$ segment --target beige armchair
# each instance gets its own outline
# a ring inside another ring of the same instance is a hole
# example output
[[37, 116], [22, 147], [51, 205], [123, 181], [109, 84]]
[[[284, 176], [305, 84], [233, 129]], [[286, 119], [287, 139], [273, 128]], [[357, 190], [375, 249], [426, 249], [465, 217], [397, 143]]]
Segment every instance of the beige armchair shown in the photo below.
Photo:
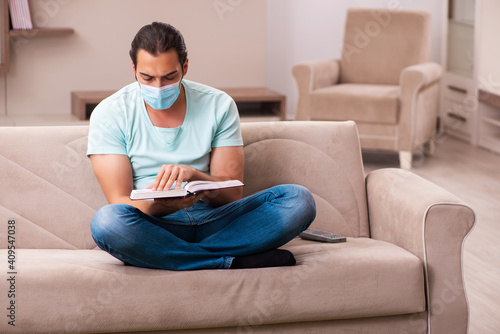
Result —
[[394, 11], [375, 9], [349, 9], [347, 16], [342, 55], [341, 59], [311, 61], [295, 65], [292, 71], [298, 87], [298, 102], [295, 120], [329, 120], [333, 121], [352, 120], [357, 123], [362, 149], [398, 151], [401, 168], [411, 169], [413, 151], [421, 147], [424, 153], [429, 154], [433, 151], [438, 110], [439, 82], [442, 70], [440, 65], [429, 61], [431, 22], [431, 14], [423, 11]]

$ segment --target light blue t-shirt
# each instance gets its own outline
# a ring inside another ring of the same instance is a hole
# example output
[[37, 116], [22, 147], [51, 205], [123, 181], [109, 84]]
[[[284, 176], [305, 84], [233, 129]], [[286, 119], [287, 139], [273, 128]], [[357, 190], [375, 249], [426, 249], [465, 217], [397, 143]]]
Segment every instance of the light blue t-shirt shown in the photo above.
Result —
[[94, 110], [91, 115], [87, 155], [100, 154], [114, 154], [127, 155], [130, 159], [133, 171], [134, 189], [142, 189], [153, 183], [158, 172], [163, 164], [186, 164], [209, 175], [210, 155], [212, 148], [227, 146], [243, 146], [238, 112], [235, 102], [226, 93], [204, 85], [189, 81], [183, 80], [187, 103], [185, 119], [182, 125], [176, 128], [161, 128], [153, 125], [148, 114], [137, 82], [130, 84], [101, 102]]

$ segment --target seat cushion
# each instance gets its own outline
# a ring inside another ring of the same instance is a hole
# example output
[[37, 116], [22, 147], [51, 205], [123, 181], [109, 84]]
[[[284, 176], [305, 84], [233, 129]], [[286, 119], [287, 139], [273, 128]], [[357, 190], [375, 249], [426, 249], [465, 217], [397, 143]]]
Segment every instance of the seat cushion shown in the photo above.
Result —
[[399, 86], [385, 85], [357, 84], [341, 84], [318, 89], [312, 92], [310, 97], [311, 115], [311, 120], [330, 120], [335, 121], [352, 120], [356, 122], [365, 123], [397, 124], [398, 116], [398, 94]]
[[[236, 270], [171, 271], [146, 269], [126, 266], [102, 250], [45, 250], [17, 249], [17, 269], [19, 273], [16, 283], [16, 304], [22, 312], [15, 328], [24, 333], [114, 331], [138, 331], [183, 328], [231, 326], [254, 324], [307, 321], [407, 314], [425, 311], [425, 304], [423, 267], [420, 260], [410, 253], [392, 244], [367, 238], [350, 238], [343, 244], [324, 244], [296, 238], [284, 247], [296, 254], [297, 266], [291, 267]], [[1, 291], [8, 291], [8, 281], [4, 279], [0, 284]], [[0, 323], [0, 332], [5, 332], [7, 321]], [[0, 257], [7, 258], [6, 250], [0, 250]]]

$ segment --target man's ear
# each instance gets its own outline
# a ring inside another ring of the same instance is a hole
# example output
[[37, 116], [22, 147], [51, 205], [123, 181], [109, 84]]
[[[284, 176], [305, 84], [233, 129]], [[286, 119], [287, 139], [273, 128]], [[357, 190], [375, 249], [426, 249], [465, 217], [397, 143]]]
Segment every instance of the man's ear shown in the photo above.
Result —
[[132, 68], [135, 79], [137, 80], [136, 69], [136, 68], [133, 62], [132, 63]]
[[184, 77], [187, 73], [188, 69], [188, 64], [189, 60], [187, 57], [186, 59], [183, 66], [183, 75]]

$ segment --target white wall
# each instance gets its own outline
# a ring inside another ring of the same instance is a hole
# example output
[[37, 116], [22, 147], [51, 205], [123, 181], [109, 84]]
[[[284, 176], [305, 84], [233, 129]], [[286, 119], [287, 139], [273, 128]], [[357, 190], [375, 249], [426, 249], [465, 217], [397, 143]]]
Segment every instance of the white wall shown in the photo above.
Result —
[[171, 23], [183, 33], [187, 44], [190, 69], [186, 78], [219, 87], [236, 86], [265, 86], [266, 0], [66, 0], [29, 0], [34, 26], [59, 27], [71, 27], [75, 29], [75, 35], [63, 37], [40, 37], [11, 40], [11, 69], [6, 75], [5, 93], [3, 87], [4, 75], [0, 76], [0, 111], [9, 116], [32, 114], [69, 114], [71, 90], [113, 90], [118, 89], [134, 80], [128, 53], [133, 36], [142, 26], [156, 20]]
[[453, 19], [461, 22], [465, 22], [473, 24], [474, 22], [475, 10], [475, 6], [476, 0], [463, 0], [459, 1], [454, 1], [452, 9], [452, 13]]
[[500, 22], [499, 18], [500, 8], [500, 1], [496, 0], [481, 0], [477, 6], [478, 12], [476, 24], [476, 29], [478, 29], [476, 55], [477, 59], [476, 63], [478, 67], [477, 78], [480, 88], [500, 93], [500, 45], [498, 35], [500, 28]]
[[290, 70], [293, 66], [302, 61], [333, 58], [340, 59], [346, 13], [347, 9], [351, 7], [371, 7], [392, 9], [396, 8], [407, 9], [424, 9], [430, 11], [433, 15], [433, 24], [431, 52], [431, 60], [441, 63], [441, 25], [443, 1], [433, 0], [308, 0], [267, 0], [267, 15], [268, 19], [267, 42], [267, 85], [271, 88], [287, 95], [287, 114], [290, 119], [294, 117], [297, 97], [296, 86]]
[[190, 59], [190, 68], [187, 78], [219, 87], [267, 86], [287, 95], [288, 119], [295, 115], [296, 89], [290, 69], [297, 63], [306, 60], [328, 58], [339, 58], [344, 30], [346, 12], [349, 7], [408, 8], [426, 9], [433, 13], [433, 36], [431, 54], [432, 60], [440, 62], [442, 2], [434, 0], [30, 0], [32, 14], [35, 25], [53, 27], [74, 27], [75, 35], [63, 37], [42, 37], [12, 40], [11, 65], [9, 73], [0, 76], [0, 115], [49, 114], [68, 114], [70, 110], [70, 92], [76, 90], [112, 90], [120, 88], [133, 80], [128, 53], [131, 40], [140, 27], [155, 20], [168, 22], [179, 28], [185, 37]]

